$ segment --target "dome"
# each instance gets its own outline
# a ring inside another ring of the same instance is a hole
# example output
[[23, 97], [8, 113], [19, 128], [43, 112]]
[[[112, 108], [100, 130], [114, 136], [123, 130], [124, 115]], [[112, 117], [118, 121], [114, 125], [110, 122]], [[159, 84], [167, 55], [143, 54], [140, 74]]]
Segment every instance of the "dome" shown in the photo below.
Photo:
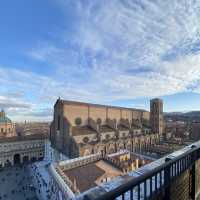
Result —
[[0, 113], [0, 124], [8, 123], [12, 123], [12, 121], [7, 117], [6, 116], [4, 111], [2, 110]]

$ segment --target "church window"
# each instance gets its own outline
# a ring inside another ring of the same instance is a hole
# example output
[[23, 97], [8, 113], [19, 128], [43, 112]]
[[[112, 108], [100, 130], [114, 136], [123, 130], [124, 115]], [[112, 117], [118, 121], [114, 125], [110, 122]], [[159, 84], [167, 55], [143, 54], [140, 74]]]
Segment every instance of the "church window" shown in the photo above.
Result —
[[81, 125], [82, 121], [80, 117], [77, 117], [75, 120], [75, 124], [78, 126], [79, 125]]

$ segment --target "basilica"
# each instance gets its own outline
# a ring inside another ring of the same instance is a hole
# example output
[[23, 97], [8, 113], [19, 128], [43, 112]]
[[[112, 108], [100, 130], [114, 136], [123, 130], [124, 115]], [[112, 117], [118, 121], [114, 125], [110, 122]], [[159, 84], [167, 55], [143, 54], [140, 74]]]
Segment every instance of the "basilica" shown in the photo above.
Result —
[[71, 101], [58, 99], [54, 106], [54, 119], [51, 125], [50, 138], [52, 146], [60, 152], [71, 158], [98, 153], [107, 154], [113, 153], [121, 150], [126, 149], [132, 152], [136, 152], [146, 150], [151, 146], [158, 143], [162, 137], [164, 124], [163, 117], [163, 103], [161, 99], [153, 99], [150, 103], [150, 113], [149, 111], [137, 109], [102, 105]]

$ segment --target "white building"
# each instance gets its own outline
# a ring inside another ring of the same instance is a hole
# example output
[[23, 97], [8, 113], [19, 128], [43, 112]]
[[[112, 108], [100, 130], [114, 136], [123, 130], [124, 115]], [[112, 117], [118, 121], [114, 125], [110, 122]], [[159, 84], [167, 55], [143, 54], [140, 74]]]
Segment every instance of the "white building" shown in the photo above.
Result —
[[45, 142], [48, 136], [44, 135], [30, 135], [28, 136], [19, 136], [7, 138], [1, 138], [0, 141], [0, 167], [8, 166], [16, 164], [31, 162], [38, 160], [42, 160], [44, 158], [45, 154]]

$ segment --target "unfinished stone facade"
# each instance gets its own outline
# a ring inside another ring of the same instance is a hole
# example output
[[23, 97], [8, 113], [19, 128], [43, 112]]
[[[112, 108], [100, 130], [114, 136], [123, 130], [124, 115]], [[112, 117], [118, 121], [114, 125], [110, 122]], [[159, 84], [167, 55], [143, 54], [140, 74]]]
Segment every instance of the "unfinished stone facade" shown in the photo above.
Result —
[[66, 155], [71, 158], [100, 152], [105, 153], [112, 153], [122, 149], [126, 149], [133, 151], [148, 147], [149, 145], [157, 143], [159, 140], [159, 134], [151, 131], [149, 122], [150, 114], [148, 111], [130, 108], [126, 108], [100, 105], [69, 101], [58, 99], [54, 107], [54, 119], [51, 125], [51, 133], [50, 137], [52, 146]]

